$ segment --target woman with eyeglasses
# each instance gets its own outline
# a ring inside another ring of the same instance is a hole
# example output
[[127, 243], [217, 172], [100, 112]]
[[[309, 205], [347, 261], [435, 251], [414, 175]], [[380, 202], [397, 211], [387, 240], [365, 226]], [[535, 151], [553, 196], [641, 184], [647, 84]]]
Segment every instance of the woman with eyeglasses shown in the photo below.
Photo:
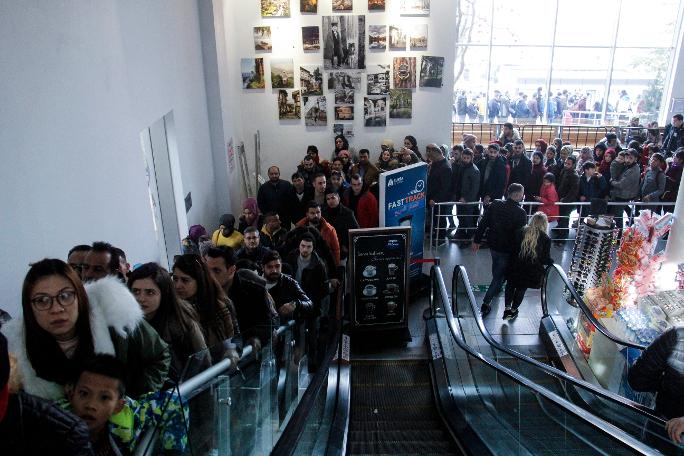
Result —
[[139, 305], [125, 286], [115, 277], [109, 277], [84, 285], [74, 270], [66, 263], [57, 259], [44, 259], [32, 265], [23, 283], [22, 296], [22, 315], [3, 326], [2, 331], [8, 339], [10, 352], [15, 356], [24, 391], [43, 398], [54, 400], [64, 397], [64, 386], [74, 379], [80, 365], [95, 354], [111, 354], [122, 360], [126, 366], [126, 395], [136, 398], [142, 394], [159, 390], [167, 377], [171, 356], [167, 345], [144, 319]]
[[234, 308], [231, 302], [217, 281], [211, 274], [208, 268], [198, 255], [187, 254], [177, 257], [172, 269], [173, 282], [178, 297], [190, 303], [199, 315], [199, 321], [207, 346], [211, 348], [221, 346], [235, 335], [237, 327]]
[[146, 320], [169, 346], [172, 358], [169, 373], [169, 378], [174, 381], [179, 381], [185, 366], [191, 356], [207, 348], [201, 328], [198, 322], [199, 318], [194, 308], [188, 303], [178, 298], [175, 292], [172, 278], [168, 271], [155, 263], [146, 263], [133, 270], [129, 275], [128, 286], [142, 310]]

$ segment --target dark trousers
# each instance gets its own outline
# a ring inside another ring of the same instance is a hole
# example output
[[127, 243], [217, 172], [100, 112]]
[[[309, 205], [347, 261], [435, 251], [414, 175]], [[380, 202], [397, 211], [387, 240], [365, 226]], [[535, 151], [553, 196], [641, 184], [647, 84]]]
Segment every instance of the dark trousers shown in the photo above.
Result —
[[[630, 206], [626, 204], [623, 205], [619, 204], [610, 206], [611, 212], [615, 218], [616, 226], [621, 229], [622, 229], [624, 225], [623, 216], [629, 217], [633, 214]], [[627, 202], [632, 199], [612, 198], [612, 202]]]
[[437, 206], [434, 206], [434, 217], [432, 220], [432, 227], [434, 234], [434, 241], [437, 242], [441, 239], [445, 239], [447, 234], [447, 218], [451, 216], [452, 205], [441, 205]]
[[492, 278], [488, 289], [483, 300], [483, 304], [490, 304], [493, 299], [500, 292], [505, 278], [505, 274], [510, 255], [508, 252], [501, 252], [491, 249], [490, 252], [492, 259]]
[[505, 307], [507, 308], [518, 309], [524, 298], [525, 294], [527, 288], [517, 287], [508, 281], [505, 288]]
[[476, 226], [477, 218], [479, 214], [479, 205], [459, 205], [457, 208], [457, 214], [459, 226], [456, 236], [457, 239], [471, 239], [474, 234], [474, 229]]
[[554, 231], [555, 232], [554, 237], [556, 239], [567, 239], [569, 236], [569, 217], [575, 207], [571, 205], [559, 205], [559, 213], [558, 224]]

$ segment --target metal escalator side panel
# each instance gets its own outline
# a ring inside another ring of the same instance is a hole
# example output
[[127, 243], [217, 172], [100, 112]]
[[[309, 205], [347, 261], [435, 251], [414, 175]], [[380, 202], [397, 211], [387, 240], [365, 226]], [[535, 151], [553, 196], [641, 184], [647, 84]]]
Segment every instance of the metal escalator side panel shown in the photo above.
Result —
[[351, 370], [350, 366], [346, 364], [339, 364], [336, 374], [337, 381], [336, 399], [333, 404], [335, 408], [329, 432], [325, 441], [325, 451], [322, 445], [317, 445], [315, 454], [324, 454], [327, 456], [342, 456], [346, 454], [348, 434], [351, 386], [350, 378]]

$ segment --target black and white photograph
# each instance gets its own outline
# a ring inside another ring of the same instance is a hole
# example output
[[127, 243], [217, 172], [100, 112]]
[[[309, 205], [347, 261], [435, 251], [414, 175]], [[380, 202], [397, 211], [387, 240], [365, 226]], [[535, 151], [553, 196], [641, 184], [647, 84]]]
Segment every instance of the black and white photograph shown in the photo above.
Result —
[[317, 13], [318, 0], [300, 0], [300, 12], [303, 13], [313, 13], [313, 14]]
[[306, 26], [302, 28], [302, 43], [304, 51], [316, 51], [320, 50], [320, 35], [318, 26]]
[[256, 51], [272, 51], [272, 43], [271, 30], [270, 26], [259, 26], [253, 28], [254, 46]]
[[401, 0], [400, 15], [419, 15], [421, 16], [430, 14], [430, 0]]
[[347, 12], [351, 12], [353, 9], [353, 0], [332, 0], [332, 10], [334, 11]]
[[389, 118], [402, 119], [408, 119], [412, 118], [412, 91], [409, 89], [390, 89], [389, 100]]
[[271, 59], [271, 80], [273, 89], [282, 88], [294, 88], [294, 65], [292, 59]]
[[416, 50], [427, 49], [428, 45], [428, 24], [416, 24], [411, 27], [410, 36], [410, 50]]
[[263, 58], [243, 58], [241, 61], [242, 89], [261, 89], [265, 88], [264, 67]]
[[362, 74], [360, 71], [341, 71], [337, 72], [330, 72], [328, 75], [328, 90], [335, 90], [339, 88], [357, 90], [361, 90]]
[[380, 12], [385, 11], [386, 5], [386, 0], [368, 0], [368, 10], [372, 12]]
[[406, 34], [405, 30], [401, 27], [397, 26], [389, 26], [389, 46], [391, 50], [405, 50], [407, 42], [406, 41]]
[[335, 95], [335, 105], [354, 105], [354, 97], [355, 91], [350, 89], [337, 88], [334, 93]]
[[335, 116], [335, 120], [354, 120], [354, 105], [347, 105], [343, 106], [334, 106]]
[[302, 95], [305, 97], [315, 95], [323, 95], [323, 74], [321, 66], [300, 66], [300, 84]]
[[278, 106], [279, 120], [297, 119], [301, 119], [301, 96], [299, 90], [287, 91], [289, 90], [278, 90]]
[[368, 33], [369, 37], [369, 50], [379, 51], [382, 50], [382, 51], [386, 50], [387, 44], [387, 25], [369, 25], [369, 29]]
[[261, 0], [261, 17], [290, 17], [290, 0]]
[[331, 69], [365, 69], [365, 16], [361, 15], [338, 15], [334, 16], [322, 16], [322, 30], [324, 57], [324, 67], [326, 70]]
[[367, 95], [385, 95], [389, 94], [390, 84], [391, 79], [390, 72], [390, 64], [384, 65], [369, 65], [366, 75], [367, 79]]
[[304, 117], [306, 126], [323, 126], [327, 125], [327, 104], [325, 96], [312, 96], [310, 97], [303, 97], [304, 103]]
[[400, 88], [411, 89], [416, 88], [416, 57], [395, 57], [393, 60], [393, 82], [394, 88]]
[[350, 138], [354, 136], [353, 124], [333, 123], [333, 134], [336, 136], [341, 134], [345, 136], [346, 138]]
[[442, 87], [442, 83], [444, 62], [444, 57], [426, 56], [422, 56], [421, 61], [421, 66], [419, 82], [420, 87]]
[[364, 97], [364, 125], [367, 127], [382, 127], [386, 126], [386, 97]]

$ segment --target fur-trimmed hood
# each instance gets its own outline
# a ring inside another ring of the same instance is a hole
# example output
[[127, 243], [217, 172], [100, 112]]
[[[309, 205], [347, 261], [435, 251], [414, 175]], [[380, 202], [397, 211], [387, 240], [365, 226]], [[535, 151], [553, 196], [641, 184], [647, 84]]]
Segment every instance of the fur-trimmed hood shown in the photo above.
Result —
[[[86, 292], [89, 298], [91, 331], [93, 338], [94, 353], [116, 355], [109, 331], [109, 327], [125, 338], [128, 330], [134, 329], [143, 318], [142, 310], [133, 296], [125, 285], [117, 277], [109, 276], [85, 285]], [[23, 314], [2, 326], [2, 333], [8, 338], [8, 350], [16, 359], [23, 390], [31, 394], [47, 399], [54, 400], [58, 399], [64, 395], [63, 386], [53, 382], [39, 378], [28, 360], [28, 355], [26, 351]]]

